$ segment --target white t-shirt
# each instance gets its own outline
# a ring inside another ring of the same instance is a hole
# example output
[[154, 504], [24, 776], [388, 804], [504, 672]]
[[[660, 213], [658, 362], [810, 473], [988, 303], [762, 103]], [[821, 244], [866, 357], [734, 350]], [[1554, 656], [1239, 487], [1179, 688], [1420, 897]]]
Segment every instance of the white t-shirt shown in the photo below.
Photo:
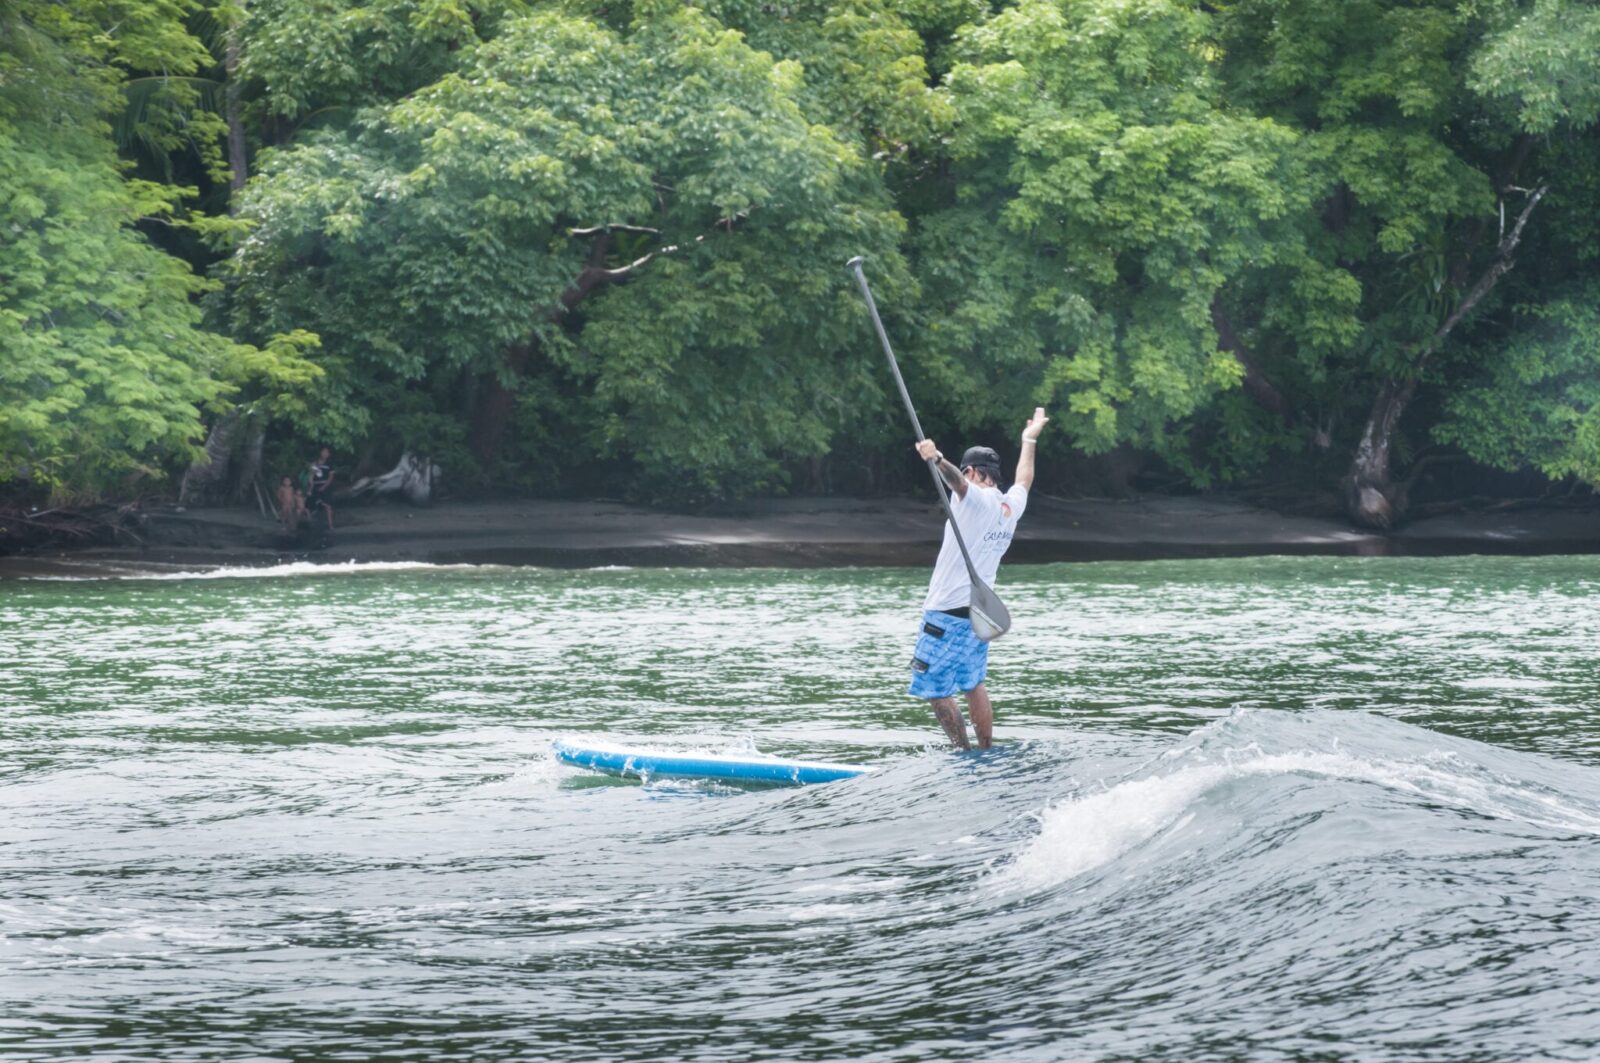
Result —
[[[1017, 524], [1027, 505], [1027, 489], [1016, 483], [1003, 494], [998, 488], [978, 486], [969, 482], [965, 496], [951, 493], [950, 504], [978, 576], [986, 584], [993, 585], [1001, 559], [1011, 544]], [[970, 605], [971, 582], [948, 520], [944, 528], [943, 543], [936, 562], [924, 606], [925, 610], [946, 610]]]

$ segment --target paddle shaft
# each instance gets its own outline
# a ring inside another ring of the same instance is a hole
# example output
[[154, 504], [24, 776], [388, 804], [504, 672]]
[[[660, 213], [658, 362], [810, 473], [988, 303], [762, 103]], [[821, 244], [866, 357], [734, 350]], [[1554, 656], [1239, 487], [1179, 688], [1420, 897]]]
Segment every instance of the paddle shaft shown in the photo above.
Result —
[[[846, 264], [853, 272], [865, 302], [876, 333], [881, 343], [894, 379], [919, 443], [925, 438], [911, 398], [904, 382], [862, 267], [863, 257], [857, 256]], [[928, 459], [926, 463], [972, 583], [976, 585], [983, 585], [977, 573], [950, 506], [947, 485], [938, 470], [938, 459]]]

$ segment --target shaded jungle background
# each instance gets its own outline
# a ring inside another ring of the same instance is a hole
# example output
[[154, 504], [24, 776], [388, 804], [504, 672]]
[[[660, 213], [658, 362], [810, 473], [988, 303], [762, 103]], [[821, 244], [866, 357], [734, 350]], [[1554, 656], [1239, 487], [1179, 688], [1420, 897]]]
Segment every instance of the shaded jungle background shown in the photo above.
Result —
[[1028, 409], [1050, 407], [1041, 486], [1094, 493], [1235, 489], [1285, 509], [1339, 511], [1373, 528], [1478, 498], [1586, 499], [1600, 476], [1600, 130], [1600, 8], [1574, 0], [1196, 4], [1165, 0], [828, 0], [789, 4], [483, 0], [0, 0], [0, 489], [13, 507], [164, 496], [240, 502], [326, 443], [347, 475], [385, 471], [406, 453], [431, 457], [452, 493], [605, 496], [683, 505], [782, 492], [876, 494], [921, 487], [902, 419], [843, 261], [862, 252], [925, 422], [936, 438], [989, 439], [1009, 458]]

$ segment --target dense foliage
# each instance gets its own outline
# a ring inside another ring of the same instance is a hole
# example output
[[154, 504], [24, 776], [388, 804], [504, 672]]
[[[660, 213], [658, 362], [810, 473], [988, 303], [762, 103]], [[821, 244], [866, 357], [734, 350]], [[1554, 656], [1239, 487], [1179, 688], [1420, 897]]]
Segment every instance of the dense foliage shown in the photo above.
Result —
[[33, 492], [129, 491], [234, 457], [223, 495], [323, 441], [370, 467], [410, 450], [434, 455], [460, 484], [688, 500], [775, 490], [883, 490], [908, 472], [905, 433], [842, 262], [861, 252], [934, 436], [1009, 440], [1035, 402], [1056, 412], [1042, 472], [1128, 456], [1169, 482], [1210, 488], [1288, 478], [1338, 495], [1354, 519], [1382, 527], [1403, 516], [1430, 453], [1574, 483], [1600, 484], [1600, 7], [1574, 0], [1242, 0], [1222, 5], [1163, 0], [811, 0], [798, 4], [471, 0], [0, 0], [0, 480]]

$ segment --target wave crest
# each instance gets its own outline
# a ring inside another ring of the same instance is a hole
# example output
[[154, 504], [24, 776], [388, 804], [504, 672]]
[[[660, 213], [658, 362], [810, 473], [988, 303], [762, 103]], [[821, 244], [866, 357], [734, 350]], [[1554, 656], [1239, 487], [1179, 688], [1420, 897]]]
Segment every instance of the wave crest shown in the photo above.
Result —
[[[1161, 836], [1188, 832], [1196, 819], [1240, 815], [1244, 823], [1231, 829], [1265, 833], [1271, 821], [1288, 815], [1287, 790], [1310, 783], [1316, 790], [1295, 802], [1295, 814], [1357, 813], [1383, 824], [1386, 804], [1397, 800], [1420, 813], [1498, 821], [1555, 833], [1600, 835], [1600, 780], [1589, 778], [1579, 794], [1571, 792], [1574, 773], [1600, 777], [1594, 769], [1442, 735], [1404, 723], [1364, 713], [1243, 711], [1200, 730], [1129, 778], [1091, 784], [1101, 788], [1051, 804], [1040, 815], [1040, 832], [1000, 874], [1004, 883], [1031, 889], [1050, 887], [1108, 865]], [[1382, 788], [1382, 798], [1372, 795], [1370, 787]]]

